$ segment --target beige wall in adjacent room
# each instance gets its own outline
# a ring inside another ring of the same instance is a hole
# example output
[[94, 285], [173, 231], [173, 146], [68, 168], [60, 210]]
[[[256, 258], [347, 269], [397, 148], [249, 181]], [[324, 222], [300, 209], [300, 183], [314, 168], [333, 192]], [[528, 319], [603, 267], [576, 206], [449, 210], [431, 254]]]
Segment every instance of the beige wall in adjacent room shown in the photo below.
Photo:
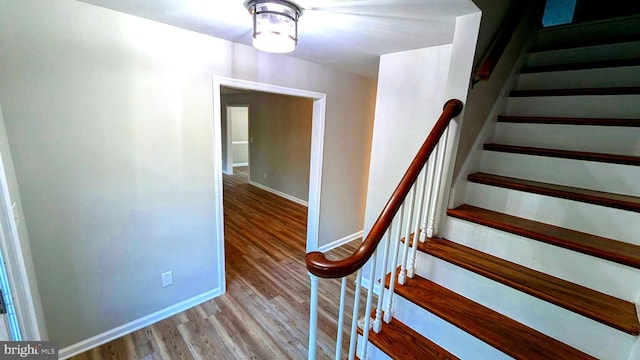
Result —
[[240, 94], [223, 95], [222, 100], [223, 105], [240, 104], [249, 104], [249, 134], [251, 141], [249, 148], [251, 161], [250, 166], [250, 181], [257, 183], [307, 202], [309, 193], [309, 169], [311, 152], [311, 134], [313, 99], [257, 92]]
[[[215, 157], [214, 125], [213, 76], [220, 76], [326, 93], [326, 120], [319, 232], [321, 245], [362, 229], [370, 147], [376, 81], [285, 56], [263, 53], [249, 47], [72, 0], [22, 0], [0, 2], [0, 100], [23, 205], [38, 286], [49, 334], [63, 348], [191, 299], [220, 292], [222, 238], [218, 237], [215, 183], [222, 165]], [[162, 289], [160, 273], [173, 270], [174, 284]]]

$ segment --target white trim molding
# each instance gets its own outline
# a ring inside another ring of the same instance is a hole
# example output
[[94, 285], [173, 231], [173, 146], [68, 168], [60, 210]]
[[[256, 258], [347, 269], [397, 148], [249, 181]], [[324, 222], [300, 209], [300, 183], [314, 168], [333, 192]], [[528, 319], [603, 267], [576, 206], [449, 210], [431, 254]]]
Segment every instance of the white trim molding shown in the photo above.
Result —
[[306, 252], [319, 248], [319, 231], [322, 175], [325, 126], [326, 104], [326, 94], [321, 94], [320, 98], [315, 96], [313, 104], [312, 126], [311, 153], [309, 177], [309, 185], [308, 200], [309, 204], [308, 211]]
[[233, 163], [232, 166], [234, 167], [238, 167], [247, 166], [250, 164], [247, 162], [244, 162], [240, 163]]
[[158, 311], [135, 320], [82, 341], [64, 348], [59, 351], [59, 359], [66, 359], [121, 337], [165, 319], [210, 300], [222, 294], [222, 286], [211, 290]]
[[[215, 77], [213, 79], [213, 112], [214, 116], [213, 131], [213, 157], [215, 164], [219, 164], [220, 171], [213, 171], [214, 185], [214, 211], [215, 233], [213, 234], [216, 240], [217, 267], [218, 282], [221, 288], [220, 292], [224, 293], [226, 289], [225, 257], [224, 250], [224, 225], [223, 202], [222, 149], [222, 127], [221, 104], [221, 85], [222, 79]], [[228, 175], [233, 173], [233, 169], [230, 165], [228, 169], [224, 169]]]
[[250, 180], [247, 182], [251, 185], [279, 196], [286, 199], [307, 207], [308, 207], [308, 202], [293, 196], [277, 190], [262, 184]]
[[0, 161], [0, 250], [4, 255], [5, 268], [21, 334], [22, 340], [40, 340], [48, 338], [44, 316], [41, 305], [41, 301], [35, 278], [35, 273], [25, 221], [21, 219], [22, 211], [22, 204], [12, 158], [8, 145], [8, 136], [6, 132], [1, 105], [0, 107], [0, 145]]
[[324, 252], [326, 252], [345, 244], [352, 241], [362, 237], [363, 236], [363, 232], [362, 230], [355, 233], [346, 236], [340, 239], [338, 239], [330, 243], [320, 246], [317, 251]]

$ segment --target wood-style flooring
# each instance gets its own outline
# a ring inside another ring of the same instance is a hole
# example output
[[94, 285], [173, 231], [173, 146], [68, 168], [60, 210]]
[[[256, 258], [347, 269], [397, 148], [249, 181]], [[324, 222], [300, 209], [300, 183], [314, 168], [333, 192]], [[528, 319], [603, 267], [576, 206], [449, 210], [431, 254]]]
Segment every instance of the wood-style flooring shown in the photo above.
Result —
[[[100, 359], [302, 359], [307, 358], [309, 305], [309, 279], [304, 263], [307, 208], [247, 184], [248, 168], [236, 168], [236, 173], [224, 177], [225, 248], [227, 290], [224, 295], [169, 318], [74, 357], [75, 360]], [[322, 280], [320, 282], [318, 350], [318, 359], [332, 358], [334, 353], [340, 280]], [[360, 241], [357, 240], [331, 252], [330, 256], [337, 259], [349, 255]], [[348, 281], [350, 294], [353, 299], [353, 281]], [[347, 306], [347, 315], [352, 310]]]

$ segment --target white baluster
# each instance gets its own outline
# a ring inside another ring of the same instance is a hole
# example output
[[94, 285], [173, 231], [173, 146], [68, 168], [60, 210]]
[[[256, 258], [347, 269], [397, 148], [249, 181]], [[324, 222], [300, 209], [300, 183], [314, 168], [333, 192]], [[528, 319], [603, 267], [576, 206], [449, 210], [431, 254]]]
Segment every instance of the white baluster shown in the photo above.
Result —
[[359, 269], [357, 272], [354, 295], [354, 302], [352, 318], [352, 322], [350, 336], [349, 351], [349, 355], [348, 360], [355, 360], [356, 345], [357, 333], [357, 326], [359, 309], [360, 295], [362, 275], [362, 269]]
[[409, 278], [413, 278], [415, 273], [415, 262], [417, 254], [417, 246], [420, 236], [420, 220], [424, 211], [424, 203], [423, 203], [426, 184], [427, 170], [427, 164], [426, 164], [422, 171], [418, 183], [419, 183], [417, 196], [418, 202], [416, 209], [417, 209], [413, 234], [413, 238], [411, 250], [407, 266], [407, 275]]
[[446, 149], [449, 127], [447, 127], [442, 136], [439, 145], [439, 150], [435, 181], [434, 186], [433, 195], [431, 201], [429, 222], [427, 228], [427, 237], [432, 237], [435, 232], [435, 223], [437, 212], [438, 198], [443, 175], [445, 153]]
[[310, 308], [310, 317], [309, 334], [308, 357], [309, 360], [316, 360], [317, 332], [317, 318], [318, 296], [318, 277], [310, 273], [309, 274], [311, 281]]
[[421, 242], [425, 242], [426, 238], [429, 215], [430, 211], [431, 211], [430, 207], [434, 184], [435, 172], [438, 157], [439, 149], [439, 145], [436, 145], [429, 159], [428, 164], [426, 191], [424, 202], [424, 208], [423, 219], [419, 238]]
[[395, 296], [394, 291], [397, 271], [398, 257], [400, 242], [401, 230], [403, 221], [404, 207], [404, 202], [403, 202], [397, 215], [396, 223], [396, 227], [397, 227], [395, 236], [393, 239], [394, 251], [392, 259], [392, 266], [390, 279], [389, 292], [389, 299], [388, 299], [384, 314], [384, 321], [388, 323], [391, 321], [393, 314], [393, 309]]
[[346, 276], [342, 278], [341, 283], [340, 304], [337, 330], [336, 343], [335, 360], [340, 360], [342, 351], [343, 331], [344, 321], [345, 305], [345, 301], [347, 285], [347, 278]]
[[363, 345], [362, 349], [363, 349], [360, 359], [367, 359], [367, 346], [371, 321], [371, 309], [373, 296], [373, 292], [375, 284], [376, 269], [377, 255], [377, 249], [376, 249], [370, 261], [370, 271], [369, 275], [370, 283], [367, 293], [367, 298], [365, 308], [364, 318], [362, 343]]
[[[389, 272], [387, 268], [388, 266], [388, 257], [391, 235], [392, 229], [391, 225], [387, 230], [384, 242], [384, 246], [382, 264], [382, 268], [380, 284], [380, 292], [379, 292], [375, 319], [373, 325], [373, 330], [377, 333], [381, 332], [382, 326], [382, 316], [384, 300], [384, 295], [386, 291], [385, 283], [386, 275]], [[395, 265], [392, 266], [395, 268]]]
[[404, 285], [406, 281], [406, 271], [407, 267], [406, 264], [408, 256], [409, 245], [410, 239], [412, 222], [416, 195], [415, 183], [414, 183], [407, 197], [409, 200], [409, 206], [407, 212], [405, 229], [404, 238], [403, 251], [401, 263], [401, 267], [400, 272], [398, 276], [398, 284]]

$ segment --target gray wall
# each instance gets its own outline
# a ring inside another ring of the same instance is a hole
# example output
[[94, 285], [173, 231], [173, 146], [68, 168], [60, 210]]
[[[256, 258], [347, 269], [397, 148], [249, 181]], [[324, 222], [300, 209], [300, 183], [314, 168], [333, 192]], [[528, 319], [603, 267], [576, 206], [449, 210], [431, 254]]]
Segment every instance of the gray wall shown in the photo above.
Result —
[[[213, 193], [220, 165], [215, 158], [213, 114], [212, 77], [216, 75], [327, 93], [327, 113], [320, 221], [320, 243], [328, 242], [362, 229], [366, 176], [359, 167], [368, 163], [375, 81], [284, 56], [261, 53], [248, 47], [75, 1], [0, 1], [0, 42], [4, 53], [0, 58], [0, 99], [21, 195], [37, 280], [50, 337], [63, 348], [194, 297], [215, 293], [221, 289], [219, 253], [224, 240], [216, 236], [216, 204], [222, 203]], [[160, 273], [173, 269], [174, 284], [164, 289], [160, 285]]]
[[241, 104], [249, 104], [249, 135], [252, 139], [250, 146], [250, 180], [292, 196], [303, 201], [308, 202], [312, 114], [313, 100], [304, 98], [275, 94], [252, 92], [253, 93], [224, 95], [222, 101], [224, 105]]

